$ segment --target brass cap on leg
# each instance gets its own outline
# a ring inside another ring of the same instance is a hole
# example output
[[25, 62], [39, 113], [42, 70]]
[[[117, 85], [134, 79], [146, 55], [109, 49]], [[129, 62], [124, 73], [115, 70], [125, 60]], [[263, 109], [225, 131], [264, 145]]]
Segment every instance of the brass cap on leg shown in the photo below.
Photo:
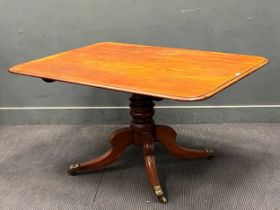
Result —
[[167, 200], [163, 193], [163, 192], [160, 186], [155, 186], [154, 189], [154, 191], [160, 202], [165, 203], [167, 202]]
[[76, 163], [77, 164], [72, 164], [69, 166], [68, 173], [73, 176], [77, 175], [77, 171], [80, 165]]
[[208, 154], [208, 159], [211, 159], [215, 157], [214, 152], [214, 150], [212, 149], [205, 149], [205, 150]]

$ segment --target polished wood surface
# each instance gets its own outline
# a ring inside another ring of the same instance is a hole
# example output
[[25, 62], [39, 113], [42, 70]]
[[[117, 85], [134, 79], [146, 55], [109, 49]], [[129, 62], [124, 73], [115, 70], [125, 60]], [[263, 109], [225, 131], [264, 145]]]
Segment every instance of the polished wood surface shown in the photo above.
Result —
[[155, 128], [155, 138], [158, 142], [164, 146], [167, 151], [176, 156], [182, 158], [186, 159], [205, 158], [210, 158], [214, 157], [214, 153], [212, 149], [200, 150], [192, 149], [183, 147], [176, 144], [176, 137], [177, 135], [175, 130], [171, 127], [164, 125], [157, 125]]
[[117, 160], [124, 151], [129, 145], [135, 145], [140, 147], [143, 151], [144, 159], [148, 180], [155, 194], [161, 202], [166, 203], [167, 200], [161, 187], [157, 171], [155, 157], [155, 143], [156, 141], [163, 145], [170, 153], [179, 157], [187, 159], [204, 158], [212, 158], [214, 155], [212, 149], [199, 150], [186, 148], [176, 145], [176, 134], [175, 130], [168, 126], [160, 125], [155, 125], [153, 118], [154, 112], [154, 102], [155, 98], [152, 97], [134, 94], [130, 99], [130, 112], [132, 119], [130, 125], [130, 127], [116, 130], [111, 136], [111, 148], [104, 154], [92, 160], [81, 163], [77, 163], [70, 165], [68, 172], [72, 175], [76, 175], [82, 172], [86, 172], [99, 169], [102, 169], [106, 167], [114, 161]]
[[10, 72], [20, 74], [86, 85], [122, 91], [178, 100], [187, 101], [192, 101], [205, 99], [234, 83], [256, 70], [268, 62], [267, 58], [256, 56], [231, 54], [215, 52], [160, 47], [108, 42], [103, 42], [50, 56], [15, 66], [10, 69]]

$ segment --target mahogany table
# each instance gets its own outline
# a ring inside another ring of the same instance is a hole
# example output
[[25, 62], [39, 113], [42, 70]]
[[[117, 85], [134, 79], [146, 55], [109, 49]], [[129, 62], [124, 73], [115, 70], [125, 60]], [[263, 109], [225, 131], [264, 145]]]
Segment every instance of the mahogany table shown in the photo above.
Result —
[[142, 148], [149, 182], [160, 201], [165, 204], [166, 200], [158, 178], [155, 161], [154, 142], [159, 142], [172, 154], [181, 158], [191, 159], [196, 158], [210, 158], [214, 156], [213, 150], [209, 149], [200, 150], [181, 147], [176, 144], [176, 133], [173, 128], [163, 125], [155, 125], [153, 120], [154, 110], [154, 101], [165, 99], [185, 101], [194, 101], [206, 99], [248, 75], [264, 65], [268, 62], [267, 58], [256, 56], [232, 54], [216, 52], [147, 46], [131, 44], [104, 42], [64, 52], [11, 67], [9, 72], [42, 78], [47, 82], [60, 81], [116, 90], [133, 93], [130, 99], [130, 114], [132, 118], [130, 127], [117, 130], [110, 135], [111, 148], [104, 154], [95, 159], [70, 165], [68, 172], [72, 175], [89, 170], [102, 169], [118, 159], [129, 145], [136, 145]]

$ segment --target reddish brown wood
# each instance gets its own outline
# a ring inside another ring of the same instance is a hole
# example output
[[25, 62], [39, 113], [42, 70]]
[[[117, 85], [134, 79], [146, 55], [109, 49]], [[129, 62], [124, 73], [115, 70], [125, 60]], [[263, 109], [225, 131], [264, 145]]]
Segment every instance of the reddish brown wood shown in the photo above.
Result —
[[142, 136], [143, 145], [142, 145], [146, 168], [150, 183], [152, 187], [158, 186], [159, 185], [159, 181], [156, 169], [155, 160], [155, 156], [153, 139], [150, 133], [146, 132], [148, 133], [143, 133]]
[[255, 71], [268, 62], [266, 58], [258, 56], [233, 54], [216, 52], [161, 47], [109, 42], [104, 42], [68, 51], [15, 66], [10, 69], [10, 72], [43, 78], [86, 85], [135, 93], [159, 97], [185, 101], [192, 101], [205, 99], [217, 93]]
[[212, 158], [214, 155], [213, 150], [209, 149], [201, 150], [192, 149], [183, 147], [176, 144], [176, 137], [177, 135], [174, 129], [168, 126], [162, 125], [157, 125], [155, 129], [155, 137], [158, 142], [164, 146], [166, 150], [170, 152], [172, 154], [181, 158], [188, 159], [203, 158], [207, 157], [208, 158]]
[[9, 72], [43, 78], [47, 83], [55, 80], [134, 93], [130, 100], [131, 113], [132, 120], [129, 128], [118, 130], [111, 135], [111, 147], [106, 153], [95, 159], [78, 164], [71, 165], [68, 172], [73, 175], [79, 172], [104, 168], [117, 159], [122, 154], [126, 147], [133, 144], [143, 148], [146, 169], [150, 183], [161, 202], [166, 202], [157, 175], [154, 150], [154, 142], [158, 141], [171, 153], [182, 158], [200, 158], [213, 156], [213, 150], [196, 150], [186, 148], [176, 145], [176, 133], [172, 128], [165, 126], [156, 126], [153, 120], [154, 110], [154, 102], [163, 98], [186, 101], [203, 100], [217, 93], [255, 71], [268, 62], [266, 58], [258, 56], [232, 54], [215, 52], [147, 46], [131, 44], [105, 42], [83, 47], [32, 61], [11, 68]]
[[112, 148], [101, 156], [93, 160], [90, 160], [80, 164], [74, 164], [69, 167], [69, 172], [72, 176], [79, 172], [101, 169], [107, 166], [118, 158], [129, 145], [133, 144], [142, 148], [144, 156], [146, 170], [149, 182], [159, 200], [165, 203], [166, 199], [162, 190], [159, 180], [156, 168], [154, 143], [157, 141], [163, 145], [169, 152], [179, 157], [192, 159], [193, 158], [198, 158], [213, 157], [213, 150], [198, 150], [186, 148], [176, 145], [176, 134], [175, 130], [168, 126], [160, 125], [155, 125], [153, 118], [154, 112], [154, 100], [158, 100], [160, 99], [148, 96], [133, 94], [130, 100], [130, 114], [132, 118], [131, 123], [129, 128], [120, 129], [114, 132], [111, 136], [111, 142]]
[[157, 173], [155, 158], [155, 154], [153, 138], [152, 133], [148, 132], [144, 132], [142, 133], [142, 137], [141, 139], [143, 143], [142, 145], [145, 163], [145, 166], [149, 182], [159, 200], [164, 203], [167, 201], [166, 198], [163, 193], [162, 189], [160, 185], [159, 179]]
[[113, 132], [110, 139], [111, 147], [106, 153], [102, 155], [95, 159], [91, 160], [81, 163], [77, 164], [73, 164], [69, 166], [69, 170], [68, 172], [72, 175], [76, 175], [78, 171], [79, 172], [93, 170], [100, 169], [104, 168], [119, 158], [120, 156], [129, 145], [133, 144], [132, 133], [130, 128], [122, 128], [124, 129], [115, 130], [117, 131]]

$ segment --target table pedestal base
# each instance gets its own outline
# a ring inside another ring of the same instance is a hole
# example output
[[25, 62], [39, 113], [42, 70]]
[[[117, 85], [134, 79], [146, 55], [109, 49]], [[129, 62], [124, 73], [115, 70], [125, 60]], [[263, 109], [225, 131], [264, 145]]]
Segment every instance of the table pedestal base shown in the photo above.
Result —
[[152, 97], [135, 94], [134, 93], [130, 99], [130, 112], [132, 119], [130, 127], [117, 130], [112, 133], [110, 138], [111, 148], [104, 154], [95, 159], [81, 163], [71, 164], [68, 171], [70, 175], [75, 175], [81, 172], [95, 170], [104, 168], [119, 158], [124, 151], [128, 146], [133, 144], [139, 146], [143, 151], [147, 173], [150, 184], [159, 200], [164, 203], [166, 203], [166, 198], [162, 190], [157, 173], [155, 160], [154, 143], [156, 141], [163, 145], [166, 150], [172, 154], [181, 158], [189, 159], [200, 158], [210, 158], [214, 157], [214, 152], [210, 149], [200, 150], [185, 148], [176, 144], [176, 133], [174, 129], [168, 126], [162, 125], [155, 125], [153, 120], [154, 110], [154, 100], [161, 100]]

